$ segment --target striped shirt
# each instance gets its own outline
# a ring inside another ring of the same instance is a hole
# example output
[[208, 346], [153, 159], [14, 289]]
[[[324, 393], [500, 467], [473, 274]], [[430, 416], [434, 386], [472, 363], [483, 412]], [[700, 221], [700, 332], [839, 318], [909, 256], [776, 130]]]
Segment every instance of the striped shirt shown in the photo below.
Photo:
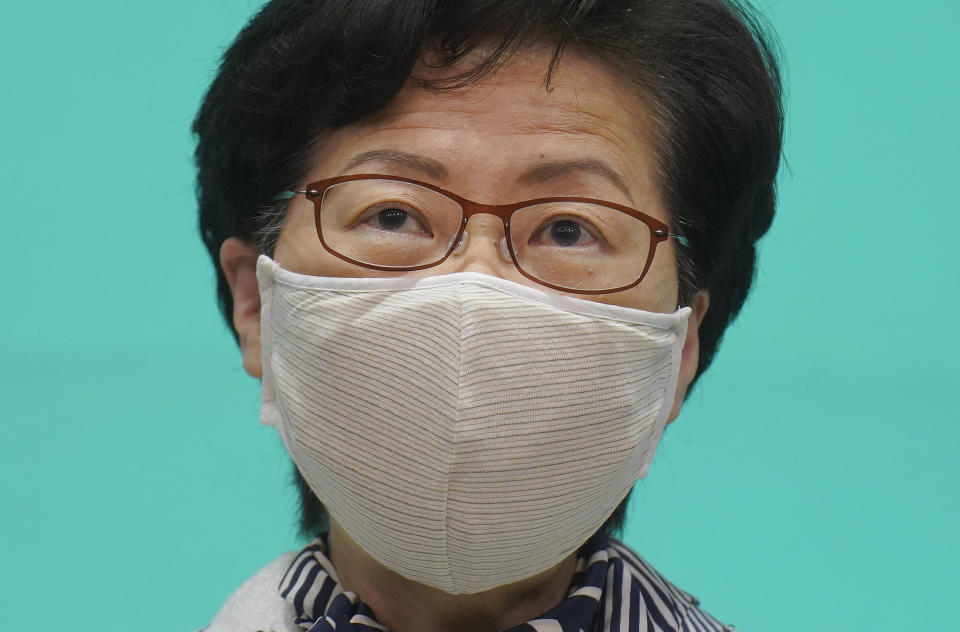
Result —
[[[699, 608], [698, 601], [691, 595], [677, 588], [658, 573], [645, 561], [616, 539], [593, 538], [579, 550], [576, 569], [567, 598], [554, 608], [535, 619], [511, 628], [507, 632], [730, 632], [734, 628], [722, 624]], [[294, 558], [279, 585], [280, 596], [293, 608], [295, 624], [302, 630], [313, 632], [384, 632], [388, 629], [378, 622], [370, 608], [361, 602], [356, 594], [342, 589], [338, 584], [336, 571], [326, 554], [326, 536], [322, 535], [309, 544]]]

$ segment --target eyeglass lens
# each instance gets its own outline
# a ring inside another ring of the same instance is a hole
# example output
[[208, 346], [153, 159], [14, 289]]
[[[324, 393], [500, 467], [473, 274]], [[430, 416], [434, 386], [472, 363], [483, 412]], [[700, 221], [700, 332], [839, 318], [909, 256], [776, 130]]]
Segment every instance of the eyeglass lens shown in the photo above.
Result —
[[[518, 267], [526, 274], [546, 283], [574, 290], [602, 290], [631, 284], [641, 277], [651, 243], [651, 229], [642, 221], [618, 210], [598, 204], [565, 201], [532, 205], [517, 209], [510, 218], [510, 239]], [[414, 184], [392, 180], [363, 179], [331, 185], [324, 193], [320, 211], [320, 231], [327, 247], [348, 258], [371, 265], [403, 268], [437, 263], [449, 253], [463, 218], [463, 210], [458, 202], [438, 192]]]

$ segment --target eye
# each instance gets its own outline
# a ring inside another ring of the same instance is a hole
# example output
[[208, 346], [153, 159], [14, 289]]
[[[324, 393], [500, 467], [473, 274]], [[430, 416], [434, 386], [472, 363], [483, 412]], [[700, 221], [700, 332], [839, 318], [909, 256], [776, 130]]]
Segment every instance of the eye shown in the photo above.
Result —
[[561, 217], [556, 217], [542, 223], [540, 228], [533, 233], [529, 241], [531, 244], [564, 248], [587, 247], [598, 244], [598, 240], [595, 229], [587, 222], [581, 218]]
[[399, 230], [408, 220], [409, 214], [405, 210], [394, 207], [379, 211], [373, 220], [381, 229], [394, 231]]
[[394, 202], [383, 202], [370, 207], [361, 214], [356, 226], [367, 226], [377, 230], [394, 233], [400, 233], [426, 235], [432, 234], [428, 223], [423, 219], [423, 215], [413, 208], [407, 205]]
[[551, 239], [555, 244], [568, 247], [576, 244], [581, 238], [583, 231], [581, 227], [574, 222], [569, 220], [561, 220], [552, 223], [549, 228], [549, 234]]

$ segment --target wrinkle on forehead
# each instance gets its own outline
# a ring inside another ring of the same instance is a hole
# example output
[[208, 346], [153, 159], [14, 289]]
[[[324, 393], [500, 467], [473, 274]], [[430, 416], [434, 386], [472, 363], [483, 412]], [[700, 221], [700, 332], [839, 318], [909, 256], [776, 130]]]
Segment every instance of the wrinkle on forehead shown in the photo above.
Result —
[[[492, 100], [497, 88], [494, 84], [481, 84], [442, 94], [430, 93], [410, 84], [384, 109], [354, 126], [357, 134], [373, 134], [389, 130], [457, 131], [510, 136], [555, 136], [564, 142], [582, 142], [595, 138], [598, 147], [609, 142], [622, 152], [641, 159], [641, 146], [652, 147], [652, 137], [647, 106], [639, 97], [624, 94], [611, 86], [599, 86], [589, 90], [577, 85], [562, 85], [547, 93], [537, 81], [526, 81], [523, 90], [517, 90], [516, 109]], [[572, 99], [558, 98], [560, 89], [572, 94]], [[441, 111], [446, 115], [442, 124], [433, 116]], [[528, 116], [533, 108], [542, 114], [538, 117]], [[485, 120], [493, 111], [496, 115], [495, 121]], [[557, 83], [567, 83], [559, 77]]]

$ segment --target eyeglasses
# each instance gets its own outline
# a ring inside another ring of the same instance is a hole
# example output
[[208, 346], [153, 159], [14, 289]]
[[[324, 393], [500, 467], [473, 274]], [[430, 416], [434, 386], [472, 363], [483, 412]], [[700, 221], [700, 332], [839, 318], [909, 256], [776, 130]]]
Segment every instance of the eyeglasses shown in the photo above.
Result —
[[683, 238], [670, 233], [668, 225], [635, 209], [607, 201], [576, 197], [547, 197], [500, 205], [483, 204], [469, 200], [435, 185], [413, 179], [375, 174], [354, 174], [313, 181], [302, 190], [286, 192], [285, 197], [302, 194], [314, 204], [317, 234], [324, 249], [340, 259], [366, 268], [388, 271], [413, 271], [435, 266], [446, 260], [460, 244], [469, 218], [478, 213], [491, 214], [503, 220], [505, 240], [501, 243], [521, 274], [540, 284], [553, 289], [585, 294], [599, 294], [626, 290], [640, 283], [649, 269], [658, 245], [670, 237]]

